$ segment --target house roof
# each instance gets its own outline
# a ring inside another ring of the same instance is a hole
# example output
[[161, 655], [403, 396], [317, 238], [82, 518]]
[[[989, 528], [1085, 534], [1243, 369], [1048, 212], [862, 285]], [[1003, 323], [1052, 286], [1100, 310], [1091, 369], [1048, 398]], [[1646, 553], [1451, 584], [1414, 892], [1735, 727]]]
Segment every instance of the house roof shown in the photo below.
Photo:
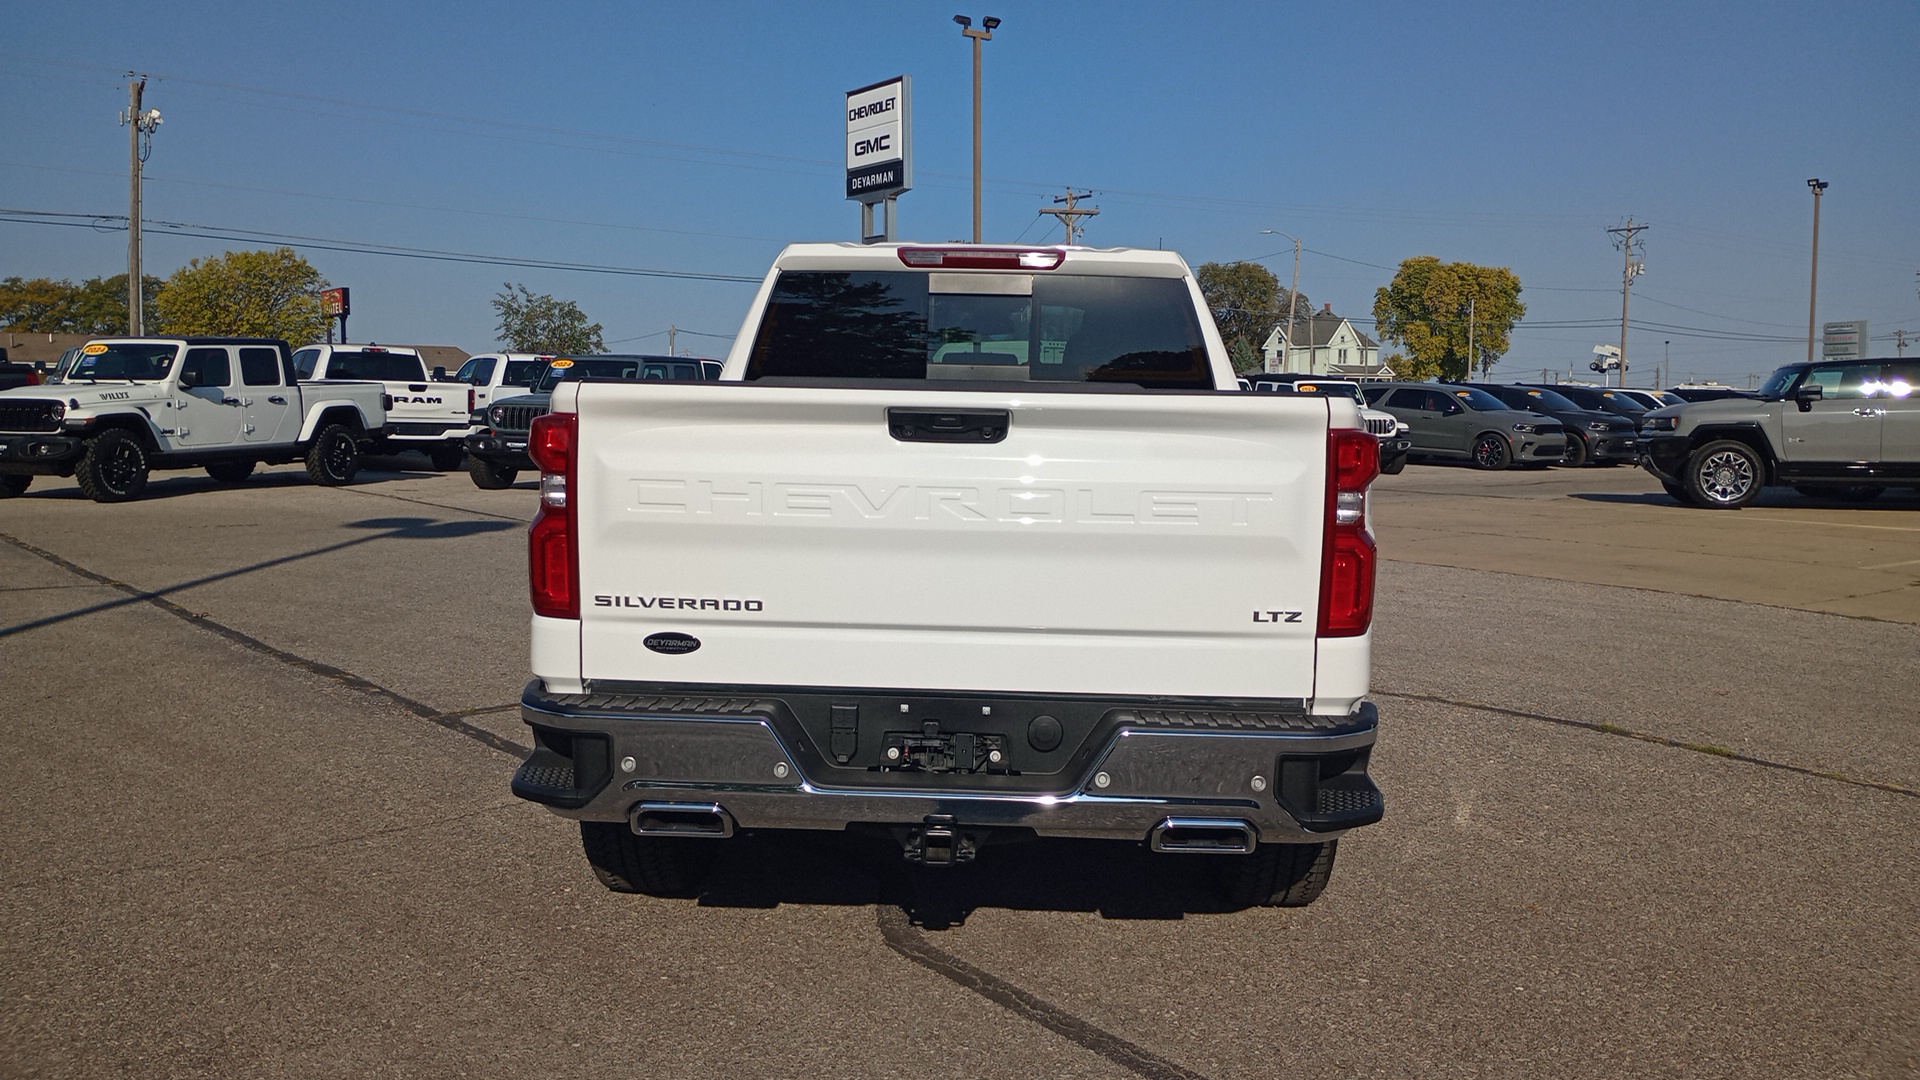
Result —
[[[1329, 345], [1342, 325], [1351, 325], [1346, 317], [1326, 311], [1312, 313], [1302, 328], [1307, 331], [1296, 344], [1300, 347], [1321, 347]], [[1268, 339], [1276, 344], [1288, 340], [1288, 323], [1282, 320]], [[1378, 342], [1370, 338], [1356, 327], [1351, 329], [1362, 348], [1378, 348]]]

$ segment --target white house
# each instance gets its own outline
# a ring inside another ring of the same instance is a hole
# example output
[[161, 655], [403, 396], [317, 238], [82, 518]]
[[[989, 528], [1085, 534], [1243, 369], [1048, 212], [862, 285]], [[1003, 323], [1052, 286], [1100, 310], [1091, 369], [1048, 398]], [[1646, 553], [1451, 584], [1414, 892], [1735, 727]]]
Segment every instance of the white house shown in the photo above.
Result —
[[1262, 346], [1265, 372], [1299, 374], [1358, 380], [1387, 380], [1395, 377], [1393, 372], [1379, 363], [1377, 342], [1355, 329], [1347, 318], [1332, 313], [1330, 304], [1321, 311], [1297, 320], [1298, 342], [1288, 341], [1289, 324], [1284, 321], [1275, 327]]

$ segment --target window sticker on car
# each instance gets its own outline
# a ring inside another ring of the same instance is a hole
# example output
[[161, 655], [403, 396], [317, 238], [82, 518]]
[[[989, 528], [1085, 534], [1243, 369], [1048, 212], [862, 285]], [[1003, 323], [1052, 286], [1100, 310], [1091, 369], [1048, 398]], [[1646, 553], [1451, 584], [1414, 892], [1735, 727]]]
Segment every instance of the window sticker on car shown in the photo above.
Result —
[[87, 345], [82, 351], [84, 355], [95, 356], [103, 354], [108, 351], [108, 346], [96, 343]]
[[552, 362], [550, 366], [553, 368], [564, 369], [574, 367], [574, 361], [567, 359], [560, 359]]

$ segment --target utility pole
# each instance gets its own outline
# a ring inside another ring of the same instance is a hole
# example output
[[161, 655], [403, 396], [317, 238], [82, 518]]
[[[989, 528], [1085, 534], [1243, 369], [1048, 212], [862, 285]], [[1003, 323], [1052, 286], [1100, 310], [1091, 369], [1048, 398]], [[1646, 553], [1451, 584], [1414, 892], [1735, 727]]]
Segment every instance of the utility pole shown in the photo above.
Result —
[[1079, 227], [1078, 220], [1083, 217], [1097, 216], [1101, 211], [1098, 207], [1088, 210], [1076, 209], [1077, 200], [1091, 196], [1094, 192], [1090, 191], [1083, 194], [1076, 194], [1070, 186], [1066, 195], [1062, 197], [1054, 197], [1053, 202], [1057, 204], [1065, 204], [1065, 209], [1042, 208], [1040, 212], [1056, 216], [1065, 226], [1067, 247], [1074, 244]]
[[1906, 331], [1903, 329], [1895, 329], [1894, 334], [1896, 345], [1897, 356], [1904, 357], [1904, 350], [1906, 346]]
[[[1475, 348], [1475, 310], [1477, 298], [1469, 297], [1469, 353], [1468, 357], [1469, 363], [1468, 373], [1470, 382], [1477, 364], [1478, 358]], [[1484, 370], [1480, 373], [1484, 377]]]
[[670, 324], [669, 333], [669, 355], [678, 355], [676, 347], [677, 333], [677, 328], [674, 324]]
[[1814, 198], [1812, 264], [1810, 285], [1809, 320], [1807, 347], [1807, 361], [1815, 360], [1816, 335], [1817, 284], [1820, 210], [1822, 193], [1830, 184], [1816, 178], [1811, 178], [1807, 182]]
[[982, 28], [977, 30], [972, 27], [970, 17], [956, 14], [954, 21], [961, 26], [964, 36], [973, 40], [973, 131], [974, 153], [973, 196], [973, 243], [981, 244], [982, 237], [982, 42], [992, 39], [992, 33], [1003, 21], [996, 17], [982, 18]]
[[130, 107], [120, 115], [121, 125], [130, 127], [130, 203], [129, 228], [128, 334], [135, 337], [144, 335], [142, 248], [142, 205], [143, 163], [150, 155], [152, 134], [162, 121], [158, 109], [142, 112], [143, 94], [147, 79], [130, 72]]
[[[1628, 327], [1631, 284], [1634, 278], [1645, 271], [1644, 260], [1637, 260], [1633, 257], [1636, 246], [1644, 251], [1644, 242], [1636, 240], [1637, 234], [1649, 228], [1649, 224], [1636, 224], [1630, 216], [1628, 223], [1622, 227], [1608, 228], [1608, 232], [1616, 237], [1615, 246], [1623, 250], [1625, 259], [1623, 272], [1622, 305], [1619, 366], [1619, 381], [1616, 385], [1624, 385], [1628, 364]], [[1603, 371], [1603, 387], [1605, 382]]]
[[1658, 380], [1659, 383], [1665, 383], [1668, 379], [1670, 372], [1670, 339], [1663, 341], [1663, 360]]
[[[1294, 245], [1293, 285], [1289, 297], [1289, 311], [1286, 356], [1283, 361], [1283, 369], [1289, 368], [1292, 351], [1295, 346], [1295, 339], [1299, 301], [1298, 285], [1299, 285], [1302, 244], [1301, 239], [1277, 230], [1265, 229], [1262, 234], [1280, 235], [1292, 241]], [[1312, 353], [1310, 345], [1308, 355], [1308, 368], [1312, 368]]]

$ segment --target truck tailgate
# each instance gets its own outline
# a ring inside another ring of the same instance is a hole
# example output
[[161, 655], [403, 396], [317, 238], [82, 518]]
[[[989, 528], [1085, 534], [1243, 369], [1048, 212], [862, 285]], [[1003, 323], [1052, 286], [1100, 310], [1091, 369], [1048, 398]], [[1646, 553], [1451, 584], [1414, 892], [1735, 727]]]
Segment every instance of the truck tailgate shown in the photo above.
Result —
[[[1315, 628], [1325, 514], [1327, 399], [1227, 393], [1089, 393], [820, 388], [726, 383], [581, 386], [577, 398], [581, 450], [573, 495], [580, 529], [581, 679], [688, 683], [1301, 698], [1314, 694]], [[889, 409], [1005, 412], [1001, 441], [902, 441], [889, 423]]]

